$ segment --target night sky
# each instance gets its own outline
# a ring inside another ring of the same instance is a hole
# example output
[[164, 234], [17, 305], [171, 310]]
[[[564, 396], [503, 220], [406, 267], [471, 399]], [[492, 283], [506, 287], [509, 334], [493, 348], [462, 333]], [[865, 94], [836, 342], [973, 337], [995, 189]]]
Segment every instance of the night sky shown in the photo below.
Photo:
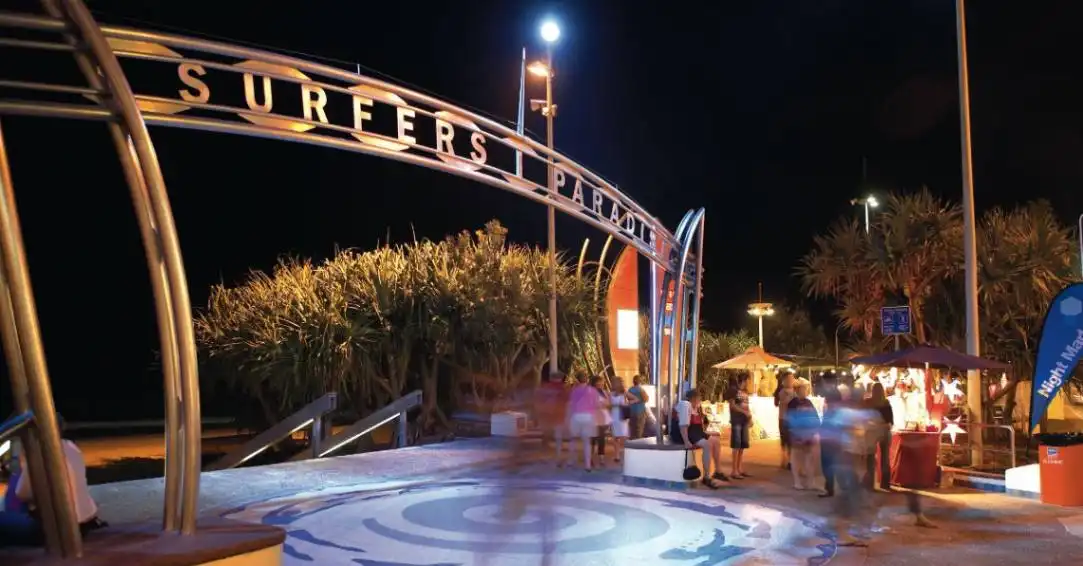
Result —
[[[839, 215], [860, 213], [848, 201], [864, 194], [921, 187], [957, 201], [961, 188], [954, 1], [777, 0], [769, 2], [526, 1], [309, 2], [287, 10], [267, 2], [219, 2], [88, 2], [98, 20], [270, 47], [394, 80], [510, 123], [515, 121], [520, 50], [542, 55], [538, 24], [549, 14], [561, 22], [563, 34], [556, 50], [557, 148], [615, 183], [671, 227], [692, 207], [707, 207], [705, 325], [719, 330], [754, 326], [744, 310], [763, 280], [766, 300], [793, 302], [803, 300], [792, 270], [817, 233]], [[250, 269], [270, 269], [283, 254], [324, 259], [338, 247], [367, 248], [386, 238], [439, 237], [498, 218], [523, 242], [543, 243], [546, 210], [540, 205], [492, 188], [413, 166], [327, 149], [210, 133], [151, 129], [177, 219], [194, 305], [204, 305], [210, 284], [239, 282]], [[157, 339], [144, 260], [126, 188], [104, 125], [28, 118], [3, 118], [56, 398], [69, 419], [160, 417], [160, 374], [151, 367]], [[1080, 112], [1083, 38], [1076, 33], [1083, 3], [1061, 0], [1027, 4], [973, 0], [968, 8], [976, 200], [980, 209], [1046, 197], [1069, 223], [1083, 210], [1083, 116]], [[23, 52], [0, 51], [0, 79], [27, 79], [21, 72], [70, 62]], [[588, 236], [596, 253], [604, 236], [569, 217], [558, 217], [558, 243], [575, 251]], [[544, 118], [529, 115], [527, 129], [544, 140]], [[170, 89], [177, 78], [166, 65], [158, 71]], [[528, 97], [544, 97], [543, 85], [529, 81]], [[211, 400], [205, 400], [205, 415], [223, 414]], [[867, 158], [867, 186], [862, 185], [862, 157]], [[21, 0], [10, 4], [33, 10], [35, 3]]]

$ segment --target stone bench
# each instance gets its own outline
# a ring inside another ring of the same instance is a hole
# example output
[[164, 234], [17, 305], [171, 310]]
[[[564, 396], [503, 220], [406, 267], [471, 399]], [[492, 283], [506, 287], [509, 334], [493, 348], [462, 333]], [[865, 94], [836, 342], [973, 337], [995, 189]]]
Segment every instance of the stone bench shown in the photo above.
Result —
[[112, 526], [90, 533], [84, 540], [83, 558], [66, 560], [47, 555], [42, 548], [13, 548], [0, 550], [0, 564], [7, 566], [199, 566], [203, 565], [226, 566], [280, 566], [282, 562], [282, 550], [286, 532], [277, 527], [218, 519], [201, 520], [196, 533], [188, 536], [162, 532], [159, 525]]
[[683, 479], [683, 470], [691, 464], [701, 465], [701, 449], [697, 447], [689, 451], [682, 445], [669, 443], [667, 439], [658, 444], [656, 437], [631, 440], [626, 442], [623, 460], [623, 481], [628, 484], [681, 489], [687, 489], [693, 482]]

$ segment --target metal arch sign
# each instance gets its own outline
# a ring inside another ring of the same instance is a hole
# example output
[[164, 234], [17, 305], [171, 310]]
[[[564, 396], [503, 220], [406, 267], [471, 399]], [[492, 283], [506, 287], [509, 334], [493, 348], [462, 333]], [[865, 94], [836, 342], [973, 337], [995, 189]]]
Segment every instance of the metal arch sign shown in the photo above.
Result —
[[[608, 233], [669, 271], [677, 267], [657, 253], [659, 241], [675, 247], [676, 239], [658, 220], [604, 179], [566, 157], [487, 118], [420, 93], [351, 72], [272, 53], [191, 38], [112, 27], [101, 28], [118, 60], [156, 63], [155, 68], [171, 67], [172, 82], [163, 81], [160, 74], [144, 85], [137, 74], [127, 73], [146, 123], [257, 136], [302, 142], [363, 153], [408, 162], [477, 180], [556, 207]], [[553, 160], [555, 190], [550, 194], [547, 181], [549, 160]], [[515, 172], [518, 155], [524, 157], [521, 175]], [[199, 52], [199, 57], [184, 57], [178, 50]]]

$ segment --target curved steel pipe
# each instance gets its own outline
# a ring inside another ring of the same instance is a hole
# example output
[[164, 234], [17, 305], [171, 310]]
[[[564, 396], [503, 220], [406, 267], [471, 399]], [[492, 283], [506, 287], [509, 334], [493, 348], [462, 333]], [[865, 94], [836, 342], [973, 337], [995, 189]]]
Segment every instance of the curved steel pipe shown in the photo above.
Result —
[[693, 310], [690, 370], [690, 387], [696, 387], [698, 379], [698, 355], [702, 294], [703, 268], [705, 229], [705, 209], [701, 209], [700, 221], [697, 233], [698, 241], [694, 279], [694, 305]]
[[173, 323], [177, 339], [177, 366], [183, 404], [183, 479], [180, 490], [180, 527], [183, 534], [194, 534], [198, 510], [199, 478], [202, 455], [200, 405], [197, 360], [192, 313], [178, 237], [165, 185], [154, 148], [134, 95], [116, 58], [97, 24], [81, 0], [63, 0], [63, 10], [97, 64], [106, 90], [110, 92], [115, 109], [131, 138], [130, 144], [146, 184], [150, 210], [157, 224], [162, 250], [163, 266], [172, 305]]
[[32, 461], [31, 473], [44, 471], [44, 475], [38, 477], [42, 492], [47, 492], [45, 502], [51, 502], [54, 525], [59, 535], [52, 541], [58, 541], [60, 554], [65, 557], [80, 557], [82, 553], [82, 542], [72, 503], [72, 492], [57, 419], [28, 268], [3, 134], [0, 129], [0, 253], [3, 273], [7, 283], [16, 338], [15, 342], [5, 337], [5, 346], [17, 342], [22, 359], [22, 369], [26, 377], [26, 391], [19, 391], [19, 384], [13, 381], [15, 395], [25, 393], [36, 419], [36, 428], [40, 435], [39, 439], [41, 468], [34, 470], [38, 462]]
[[[683, 280], [683, 275], [687, 267], [687, 262], [691, 247], [706, 210], [702, 208], [695, 212], [684, 233], [683, 243], [679, 258], [679, 266], [677, 272], [675, 299], [679, 297], [683, 298], [684, 287]], [[681, 351], [681, 345], [684, 341], [684, 337], [677, 335], [678, 324], [683, 328], [684, 324], [683, 316], [678, 316], [676, 312], [671, 327], [670, 358], [669, 362], [670, 370], [670, 381], [674, 382], [674, 376], [677, 376], [677, 391], [679, 395], [682, 390], [680, 384], [684, 381], [680, 374], [684, 361], [677, 358]], [[682, 305], [682, 312], [687, 307]]]
[[[178, 383], [177, 335], [173, 320], [173, 311], [168, 279], [165, 273], [158, 233], [158, 227], [153, 217], [147, 185], [132, 139], [119, 123], [109, 123], [108, 128], [120, 161], [130, 193], [142, 241], [152, 288], [162, 361], [165, 417], [165, 445], [163, 529], [167, 531], [177, 531], [177, 512], [180, 500], [182, 460], [180, 437]], [[95, 67], [84, 53], [78, 49], [78, 40], [69, 33], [65, 33], [65, 40], [73, 49], [77, 65], [93, 91], [103, 93], [104, 87]], [[61, 18], [64, 14], [56, 0], [42, 0], [43, 7], [50, 16]]]

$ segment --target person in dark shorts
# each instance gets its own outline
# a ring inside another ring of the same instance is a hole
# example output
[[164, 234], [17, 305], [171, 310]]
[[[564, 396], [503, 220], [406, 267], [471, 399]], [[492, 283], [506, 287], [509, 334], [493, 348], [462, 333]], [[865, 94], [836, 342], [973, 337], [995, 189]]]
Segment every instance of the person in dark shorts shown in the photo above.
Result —
[[[698, 447], [702, 449], [702, 484], [712, 489], [716, 489], [728, 483], [728, 479], [721, 471], [721, 445], [719, 436], [707, 434], [708, 421], [701, 408], [701, 398], [697, 390], [691, 389], [685, 394], [685, 398], [676, 405], [671, 412], [669, 430], [670, 442], [676, 445], [683, 445], [688, 451]], [[707, 475], [713, 463], [714, 474]]]
[[641, 376], [637, 375], [633, 377], [633, 387], [627, 391], [638, 400], [630, 405], [631, 428], [630, 435], [632, 439], [641, 438], [644, 436], [647, 419], [647, 408], [646, 404], [649, 400], [649, 395], [642, 387], [642, 380]]
[[743, 479], [750, 476], [743, 470], [743, 459], [744, 451], [750, 447], [750, 437], [751, 413], [749, 407], [749, 399], [747, 391], [749, 378], [749, 373], [741, 373], [736, 378], [729, 399], [729, 408], [730, 412], [732, 460], [731, 479]]

